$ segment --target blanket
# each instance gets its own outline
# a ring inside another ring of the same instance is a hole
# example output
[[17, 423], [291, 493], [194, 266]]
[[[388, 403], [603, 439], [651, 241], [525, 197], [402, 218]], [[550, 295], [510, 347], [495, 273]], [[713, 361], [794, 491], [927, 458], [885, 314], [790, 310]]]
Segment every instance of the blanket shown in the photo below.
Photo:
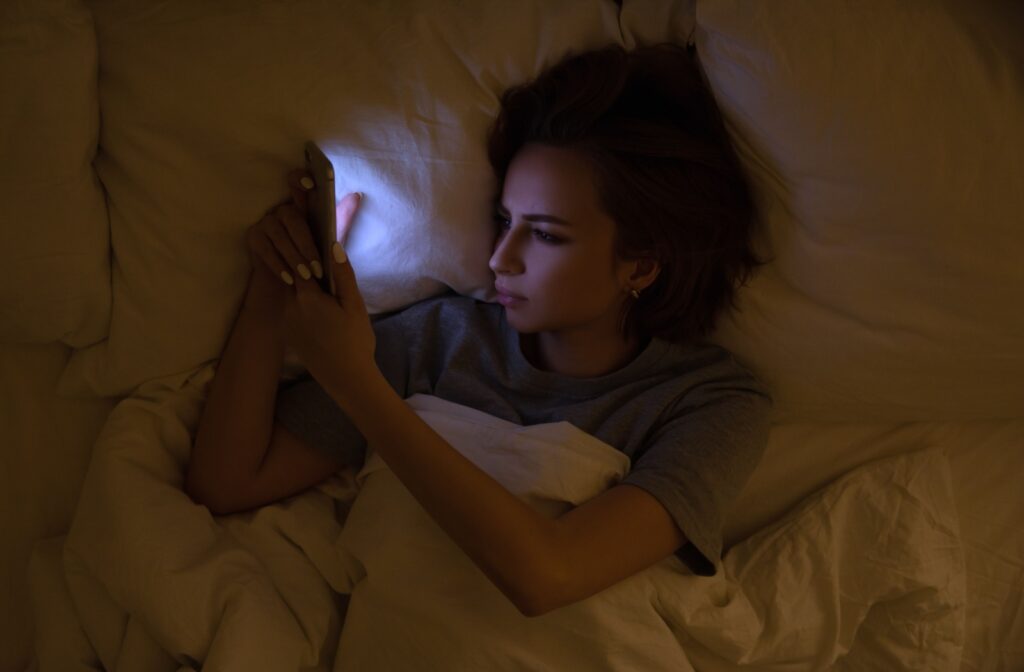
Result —
[[[779, 520], [727, 551], [718, 576], [695, 577], [673, 556], [585, 600], [535, 618], [523, 617], [428, 516], [374, 451], [361, 469], [343, 471], [315, 488], [251, 512], [215, 517], [181, 492], [183, 474], [213, 368], [210, 364], [197, 371], [147, 382], [114, 409], [97, 442], [74, 519], [63, 546], [63, 576], [82, 629], [102, 668], [124, 670], [593, 670], [884, 669], [957, 670], [964, 634], [964, 568], [947, 460], [939, 450], [922, 450], [862, 465], [810, 497]], [[406, 402], [448, 442], [530, 505], [552, 517], [597, 495], [629, 471], [628, 457], [565, 421], [525, 427], [428, 395], [415, 395]]]

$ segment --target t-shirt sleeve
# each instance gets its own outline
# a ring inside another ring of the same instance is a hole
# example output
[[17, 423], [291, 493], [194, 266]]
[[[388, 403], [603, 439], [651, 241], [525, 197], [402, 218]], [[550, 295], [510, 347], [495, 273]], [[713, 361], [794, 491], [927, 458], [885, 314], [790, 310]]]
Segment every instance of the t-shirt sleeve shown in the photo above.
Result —
[[[306, 372], [295, 380], [279, 385], [275, 405], [275, 420], [306, 443], [330, 456], [341, 458], [346, 465], [361, 467], [365, 459], [366, 440], [347, 415], [335, 402], [315, 379]], [[408, 335], [416, 332], [409, 327], [421, 311], [410, 308], [405, 311], [371, 318], [375, 336], [375, 360], [386, 380], [402, 398], [406, 398], [410, 366], [410, 345]]]
[[772, 400], [766, 389], [751, 378], [749, 385], [709, 385], [690, 392], [677, 406], [681, 409], [656, 431], [649, 446], [636, 461], [631, 471], [621, 482], [642, 488], [657, 498], [669, 512], [688, 541], [676, 551], [676, 556], [697, 575], [714, 576], [720, 566], [723, 542], [723, 519], [732, 503], [760, 461], [768, 440]]

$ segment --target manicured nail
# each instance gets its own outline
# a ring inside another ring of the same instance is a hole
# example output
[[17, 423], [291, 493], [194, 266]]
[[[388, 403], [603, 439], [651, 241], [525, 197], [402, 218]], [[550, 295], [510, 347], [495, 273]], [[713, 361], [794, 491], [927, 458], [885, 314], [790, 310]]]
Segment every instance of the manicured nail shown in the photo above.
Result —
[[336, 241], [332, 246], [332, 253], [334, 258], [336, 262], [340, 264], [344, 264], [347, 260], [347, 256], [344, 249], [340, 243]]
[[321, 264], [315, 260], [310, 261], [310, 266], [312, 267], [313, 273], [319, 280], [323, 277], [323, 273]]
[[300, 183], [304, 189], [309, 190], [313, 189], [315, 183], [307, 176], [305, 176], [300, 179]]
[[294, 283], [293, 277], [286, 271], [282, 271], [280, 275], [285, 283], [289, 285], [293, 285]]
[[308, 280], [311, 278], [311, 274], [308, 268], [303, 264], [299, 264], [297, 268], [300, 275], [303, 279]]

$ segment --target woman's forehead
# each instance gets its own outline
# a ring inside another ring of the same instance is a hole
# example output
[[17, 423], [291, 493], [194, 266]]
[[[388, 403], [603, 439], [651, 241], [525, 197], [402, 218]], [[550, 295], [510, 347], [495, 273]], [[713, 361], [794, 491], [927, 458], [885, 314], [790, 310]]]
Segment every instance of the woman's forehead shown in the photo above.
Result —
[[501, 202], [507, 209], [525, 213], [537, 208], [552, 210], [546, 213], [569, 219], [592, 216], [600, 204], [591, 169], [583, 159], [570, 150], [534, 145], [528, 145], [516, 155], [506, 174]]

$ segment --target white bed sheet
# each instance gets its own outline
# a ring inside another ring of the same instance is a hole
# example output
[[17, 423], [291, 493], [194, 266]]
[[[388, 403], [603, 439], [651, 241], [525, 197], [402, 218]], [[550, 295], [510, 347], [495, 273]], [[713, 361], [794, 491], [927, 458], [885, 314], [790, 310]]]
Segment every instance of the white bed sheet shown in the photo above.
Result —
[[[915, 423], [903, 425], [787, 425], [774, 428], [765, 458], [740, 497], [726, 529], [727, 547], [776, 518], [810, 493], [858, 465], [883, 456], [934, 446], [948, 449], [966, 559], [968, 612], [966, 641], [961, 671], [1024, 670], [1024, 495], [1014, 477], [1024, 471], [1024, 419], [967, 423]], [[33, 655], [33, 622], [27, 578], [30, 549], [39, 539], [51, 538], [40, 546], [34, 562], [35, 612], [66, 616], [39, 630], [48, 650], [61, 642], [66, 649], [60, 657], [86, 671], [94, 658], [81, 633], [74, 628], [58, 555], [63, 534], [69, 523], [93, 441], [114, 403], [110, 400], [68, 400], [57, 397], [53, 387], [68, 354], [66, 346], [0, 346], [2, 416], [8, 466], [0, 474], [3, 495], [3, 538], [9, 540], [1, 563], [8, 592], [1, 601], [0, 669], [27, 670]]]
[[[203, 670], [366, 669], [397, 670], [653, 670], [728, 672], [785, 662], [793, 672], [819, 670], [841, 655], [843, 670], [876, 666], [937, 672], [955, 669], [962, 655], [966, 609], [964, 562], [948, 460], [938, 448], [867, 463], [808, 498], [777, 522], [730, 550], [715, 578], [694, 577], [672, 556], [591, 598], [534, 619], [523, 619], [372, 454], [353, 482], [344, 475], [306, 493], [256, 511], [213, 519], [179, 491], [211, 366], [194, 373], [151, 381], [113, 411], [96, 444], [63, 553], [65, 577], [82, 626], [107, 669], [175, 672], [180, 662], [204, 661]], [[550, 515], [589, 498], [619, 478], [630, 465], [619, 451], [563, 422], [523, 427], [464, 406], [419, 394], [408, 402], [446, 440], [512, 491]], [[341, 642], [337, 594], [352, 593]], [[351, 511], [340, 529], [338, 504]]]
[[877, 458], [928, 447], [944, 448], [949, 460], [959, 515], [967, 578], [967, 626], [961, 672], [1017, 672], [1024, 669], [1024, 490], [1019, 485], [1024, 468], [1024, 419], [969, 422], [885, 424], [792, 424], [774, 427], [764, 458], [738, 499], [726, 524], [726, 553], [729, 547], [778, 517], [805, 496], [857, 466]]
[[60, 343], [38, 345], [0, 344], [0, 475], [0, 644], [0, 670], [25, 670], [33, 649], [28, 588], [26, 574], [31, 549], [36, 540], [65, 532], [71, 520], [94, 441], [115, 402], [104, 399], [63, 399], [56, 395], [56, 382], [70, 354], [70, 348]]

